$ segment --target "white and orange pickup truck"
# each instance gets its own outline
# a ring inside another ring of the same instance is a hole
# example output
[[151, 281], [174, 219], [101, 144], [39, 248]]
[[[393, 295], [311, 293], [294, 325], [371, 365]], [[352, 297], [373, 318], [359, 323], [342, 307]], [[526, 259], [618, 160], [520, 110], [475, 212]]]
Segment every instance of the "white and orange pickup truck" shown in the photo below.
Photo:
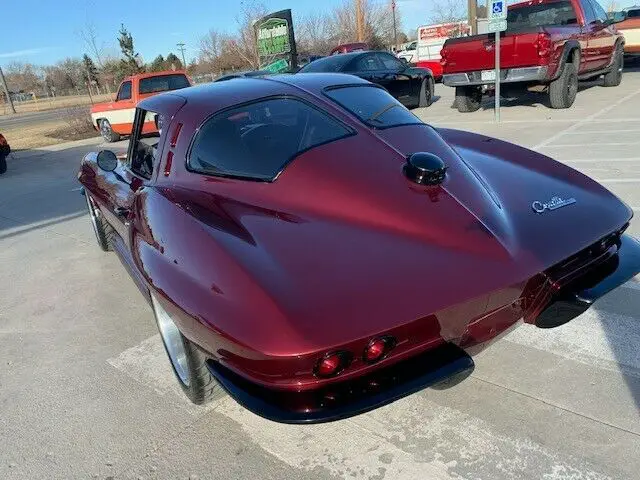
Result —
[[625, 44], [624, 51], [625, 57], [632, 58], [640, 58], [640, 5], [626, 9], [623, 13], [625, 20], [617, 24], [617, 29], [622, 32], [625, 38]]
[[[119, 87], [115, 101], [96, 104], [91, 108], [91, 118], [94, 128], [99, 131], [106, 142], [114, 142], [119, 140], [122, 135], [130, 135], [132, 131], [136, 106], [140, 100], [167, 91], [175, 90], [191, 86], [191, 82], [185, 71], [163, 71], [157, 72], [140, 74], [125, 78]], [[149, 128], [153, 129], [155, 125], [151, 123]]]

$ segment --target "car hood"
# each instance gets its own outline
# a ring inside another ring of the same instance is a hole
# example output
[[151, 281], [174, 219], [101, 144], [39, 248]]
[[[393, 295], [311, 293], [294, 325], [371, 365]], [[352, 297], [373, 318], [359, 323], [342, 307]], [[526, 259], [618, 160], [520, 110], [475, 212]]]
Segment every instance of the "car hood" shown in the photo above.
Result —
[[[232, 255], [277, 305], [278, 316], [310, 348], [332, 345], [371, 335], [439, 312], [441, 336], [446, 339], [458, 338], [472, 319], [516, 300], [529, 279], [628, 223], [632, 212], [605, 188], [580, 173], [535, 152], [491, 138], [452, 130], [436, 130], [422, 124], [362, 134], [312, 149], [296, 158], [274, 183], [257, 183], [239, 193], [235, 182], [209, 180], [209, 193], [191, 199], [206, 209], [214, 204], [226, 221], [209, 229], [216, 242]], [[412, 183], [402, 174], [407, 155], [424, 150], [440, 156], [449, 169], [441, 186], [427, 187]], [[555, 197], [576, 201], [566, 207], [535, 213], [532, 202], [549, 203]]]

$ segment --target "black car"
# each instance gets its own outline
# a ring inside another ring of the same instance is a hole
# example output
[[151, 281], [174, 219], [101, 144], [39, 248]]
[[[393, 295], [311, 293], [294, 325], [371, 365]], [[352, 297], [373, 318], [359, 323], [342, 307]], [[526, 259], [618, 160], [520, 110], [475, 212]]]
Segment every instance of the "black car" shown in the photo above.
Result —
[[246, 71], [236, 72], [222, 76], [214, 80], [214, 82], [227, 81], [236, 78], [244, 78], [259, 77], [273, 74], [266, 70], [255, 70], [253, 71]]
[[428, 107], [433, 101], [435, 83], [432, 72], [425, 68], [412, 67], [388, 52], [378, 51], [362, 51], [335, 55], [318, 59], [302, 67], [298, 73], [333, 72], [352, 74], [382, 86], [392, 95], [407, 107]]

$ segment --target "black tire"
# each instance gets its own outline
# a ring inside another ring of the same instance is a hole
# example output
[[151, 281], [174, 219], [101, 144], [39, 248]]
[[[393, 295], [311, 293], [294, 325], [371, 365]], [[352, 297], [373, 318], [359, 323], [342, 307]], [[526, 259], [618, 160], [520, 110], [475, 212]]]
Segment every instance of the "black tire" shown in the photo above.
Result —
[[[197, 346], [185, 337], [177, 328], [170, 316], [158, 301], [154, 294], [151, 294], [153, 312], [165, 350], [168, 356], [175, 376], [182, 390], [192, 403], [200, 405], [216, 399], [224, 397], [226, 393], [219, 383], [211, 374], [206, 366], [207, 356]], [[182, 366], [177, 366], [171, 353], [176, 347], [181, 348], [180, 357], [183, 362]], [[166, 335], [166, 326], [167, 319], [171, 325], [172, 334]], [[170, 342], [175, 342], [174, 346], [170, 346]]]
[[481, 87], [456, 87], [455, 98], [455, 103], [459, 112], [464, 113], [474, 112], [480, 109], [482, 98], [482, 92]]
[[98, 245], [104, 252], [112, 251], [112, 239], [115, 232], [114, 232], [112, 228], [102, 217], [98, 209], [89, 195], [85, 190], [85, 196], [90, 217]]
[[111, 143], [119, 141], [121, 137], [118, 133], [114, 132], [111, 126], [109, 121], [103, 118], [100, 122], [100, 133], [103, 138], [107, 143]]
[[566, 63], [563, 68], [561, 75], [555, 80], [550, 83], [548, 91], [551, 109], [563, 109], [570, 108], [573, 104], [577, 95], [578, 87], [578, 78], [576, 66], [574, 63]]
[[7, 170], [6, 155], [2, 154], [0, 154], [0, 175], [6, 173]]
[[429, 107], [433, 102], [435, 83], [432, 77], [429, 76], [423, 79], [420, 90], [418, 107]]
[[615, 87], [620, 85], [622, 80], [623, 71], [624, 65], [624, 54], [622, 46], [617, 46], [615, 51], [614, 56], [613, 62], [610, 71], [604, 75], [604, 87]]

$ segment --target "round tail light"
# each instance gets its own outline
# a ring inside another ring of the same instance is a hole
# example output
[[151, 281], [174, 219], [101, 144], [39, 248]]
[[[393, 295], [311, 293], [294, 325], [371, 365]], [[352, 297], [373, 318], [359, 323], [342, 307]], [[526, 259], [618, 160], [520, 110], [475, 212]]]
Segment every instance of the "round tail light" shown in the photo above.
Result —
[[367, 363], [374, 363], [384, 358], [395, 346], [396, 342], [393, 337], [386, 336], [372, 339], [363, 352], [363, 360]]
[[318, 361], [314, 370], [314, 374], [319, 377], [325, 378], [335, 376], [342, 372], [349, 364], [351, 360], [351, 355], [347, 352], [343, 351], [339, 351], [327, 354]]

